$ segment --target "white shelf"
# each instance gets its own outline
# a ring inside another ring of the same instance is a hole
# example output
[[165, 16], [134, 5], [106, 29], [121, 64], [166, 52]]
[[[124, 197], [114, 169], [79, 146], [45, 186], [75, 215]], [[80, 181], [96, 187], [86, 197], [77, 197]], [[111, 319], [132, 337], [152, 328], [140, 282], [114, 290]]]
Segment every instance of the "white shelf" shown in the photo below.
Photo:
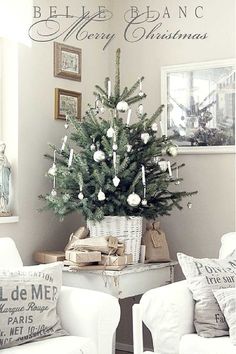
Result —
[[7, 217], [0, 217], [0, 224], [16, 223], [19, 222], [19, 216], [11, 216]]

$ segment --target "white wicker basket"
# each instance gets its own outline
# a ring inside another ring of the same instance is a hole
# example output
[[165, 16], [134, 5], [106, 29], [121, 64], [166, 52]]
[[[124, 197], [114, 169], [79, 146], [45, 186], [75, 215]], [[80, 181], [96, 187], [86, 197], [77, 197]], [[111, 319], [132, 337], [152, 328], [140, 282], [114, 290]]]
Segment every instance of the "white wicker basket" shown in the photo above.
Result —
[[95, 222], [87, 219], [87, 226], [90, 231], [90, 237], [109, 236], [114, 236], [116, 237], [125, 244], [125, 253], [133, 255], [133, 262], [138, 263], [140, 256], [140, 249], [142, 233], [142, 227], [143, 217], [136, 217], [114, 216], [107, 216], [100, 222]]

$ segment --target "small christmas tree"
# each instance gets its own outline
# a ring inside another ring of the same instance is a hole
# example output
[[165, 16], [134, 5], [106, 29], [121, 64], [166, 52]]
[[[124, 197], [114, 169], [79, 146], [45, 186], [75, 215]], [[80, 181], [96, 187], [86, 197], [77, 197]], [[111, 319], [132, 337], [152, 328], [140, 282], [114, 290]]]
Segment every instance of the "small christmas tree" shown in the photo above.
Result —
[[[177, 147], [165, 136], [157, 137], [157, 131], [161, 128], [160, 115], [164, 106], [159, 107], [150, 118], [145, 112], [141, 102], [136, 110], [137, 120], [132, 123], [134, 112], [130, 107], [146, 98], [142, 90], [142, 84], [144, 77], [139, 78], [129, 90], [126, 86], [122, 91], [120, 85], [120, 49], [116, 53], [116, 73], [113, 95], [111, 88], [111, 82], [109, 78], [105, 78], [105, 90], [97, 85], [94, 93], [96, 98], [95, 107], [90, 106], [81, 121], [72, 116], [68, 117], [65, 128], [69, 125], [74, 129], [69, 139], [65, 136], [61, 147], [50, 145], [54, 152], [54, 157], [45, 155], [49, 158], [54, 159], [53, 165], [49, 170], [47, 176], [53, 180], [53, 188], [50, 194], [41, 197], [46, 201], [46, 208], [51, 209], [62, 218], [67, 214], [74, 211], [82, 212], [86, 219], [100, 221], [106, 216], [140, 216], [153, 219], [162, 215], [169, 215], [174, 206], [181, 210], [180, 202], [183, 197], [190, 196], [196, 192], [175, 191], [182, 179], [178, 176], [179, 168], [184, 166], [165, 160], [163, 156], [168, 154], [176, 157]], [[110, 117], [102, 118], [108, 112]], [[134, 93], [139, 89], [138, 94]], [[172, 185], [176, 187], [172, 190]]]

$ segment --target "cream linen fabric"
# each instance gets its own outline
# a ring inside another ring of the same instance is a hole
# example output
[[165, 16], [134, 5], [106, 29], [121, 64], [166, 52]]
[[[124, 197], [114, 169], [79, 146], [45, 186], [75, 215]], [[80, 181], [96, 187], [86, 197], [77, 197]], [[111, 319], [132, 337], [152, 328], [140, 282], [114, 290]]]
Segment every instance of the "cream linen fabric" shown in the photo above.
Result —
[[62, 281], [62, 264], [58, 263], [52, 263], [54, 264], [14, 268], [0, 268], [0, 349], [14, 346], [49, 336], [57, 336], [64, 335], [67, 333], [62, 330], [59, 319], [57, 315], [56, 308]]
[[194, 323], [197, 333], [201, 336], [210, 338], [213, 337], [228, 335], [228, 327], [223, 314], [212, 292], [213, 289], [227, 288], [236, 286], [236, 257], [229, 257], [225, 259], [197, 259], [178, 252], [178, 259], [184, 274], [187, 279], [187, 284], [193, 295], [193, 298], [196, 302], [194, 316]]
[[222, 311], [225, 317], [228, 324], [229, 328], [230, 339], [234, 346], [235, 344], [236, 346], [236, 289], [234, 288], [231, 288], [227, 289], [213, 290], [214, 295], [217, 300]]

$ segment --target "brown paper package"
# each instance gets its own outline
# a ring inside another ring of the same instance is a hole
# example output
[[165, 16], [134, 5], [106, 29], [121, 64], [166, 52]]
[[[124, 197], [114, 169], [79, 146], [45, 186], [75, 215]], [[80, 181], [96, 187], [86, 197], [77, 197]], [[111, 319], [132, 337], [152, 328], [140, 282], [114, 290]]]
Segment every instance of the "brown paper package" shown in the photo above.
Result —
[[143, 236], [142, 240], [142, 244], [146, 246], [145, 262], [149, 263], [162, 262], [166, 262], [170, 261], [170, 258], [168, 246], [166, 239], [165, 233], [160, 229], [160, 222], [147, 222], [146, 227], [146, 231]]

